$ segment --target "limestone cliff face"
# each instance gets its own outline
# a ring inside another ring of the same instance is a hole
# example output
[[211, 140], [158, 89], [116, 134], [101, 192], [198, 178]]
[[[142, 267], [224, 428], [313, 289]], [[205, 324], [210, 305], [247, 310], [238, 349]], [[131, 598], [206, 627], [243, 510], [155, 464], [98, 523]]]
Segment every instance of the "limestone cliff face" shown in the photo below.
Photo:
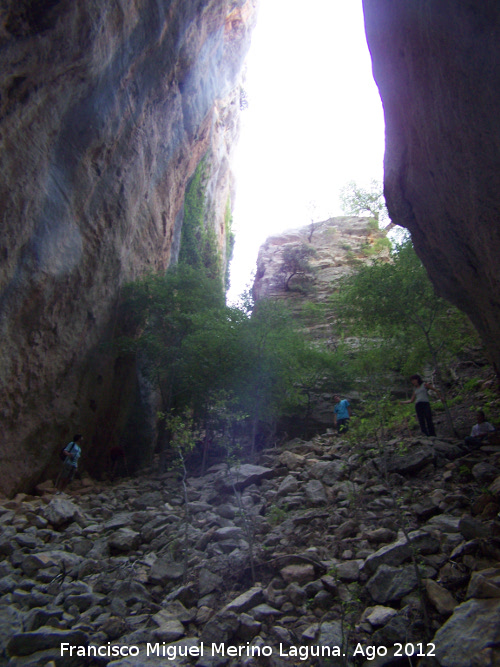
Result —
[[224, 212], [232, 184], [230, 172], [231, 147], [237, 135], [241, 69], [255, 15], [255, 0], [130, 0], [83, 2], [64, 0], [6, 0], [0, 10], [0, 148], [2, 157], [0, 168], [0, 401], [1, 439], [0, 492], [28, 489], [54, 460], [54, 454], [76, 430], [86, 435], [84, 461], [88, 469], [99, 468], [110, 445], [141, 431], [135, 417], [138, 409], [147, 410], [147, 388], [136, 372], [134, 361], [115, 360], [102, 344], [112, 337], [121, 284], [147, 270], [166, 268], [178, 253], [186, 185], [203, 155], [209, 152], [211, 217], [223, 252]]
[[[384, 258], [389, 256], [385, 231], [376, 229], [367, 217], [350, 217], [333, 218], [269, 237], [259, 250], [256, 275], [253, 287], [253, 295], [256, 301], [266, 298], [285, 300], [309, 339], [330, 346], [335, 346], [338, 342], [333, 313], [326, 307], [320, 317], [306, 315], [307, 306], [325, 303], [338, 288], [338, 283], [341, 278], [351, 273], [356, 265], [372, 261], [372, 257]], [[296, 429], [307, 428], [323, 430], [333, 425], [332, 393], [316, 392], [311, 398], [312, 413], [307, 416], [307, 424], [296, 414], [291, 421], [285, 421], [282, 426], [290, 435]], [[286, 282], [291, 273], [290, 269], [283, 271], [287, 250], [304, 247], [312, 248], [314, 254], [307, 257], [312, 270], [310, 275], [312, 282], [304, 284], [300, 275], [293, 276], [286, 287]]]
[[[318, 302], [324, 301], [331, 295], [339, 278], [351, 272], [354, 264], [368, 261], [377, 251], [377, 241], [385, 237], [385, 231], [375, 229], [368, 218], [347, 216], [333, 218], [269, 237], [259, 250], [256, 275], [253, 287], [253, 295], [257, 301], [263, 298], [284, 298], [291, 301], [300, 301], [304, 298]], [[288, 290], [285, 286], [286, 280], [290, 274], [290, 270], [283, 270], [284, 255], [286, 248], [299, 247], [305, 244], [315, 252], [307, 258], [314, 272], [314, 290], [305, 295], [300, 288], [300, 276], [291, 279]]]
[[395, 0], [363, 0], [366, 31], [373, 62], [373, 71], [383, 102], [386, 126], [386, 143], [384, 189], [388, 208], [393, 221], [411, 230], [415, 246], [438, 291], [468, 314], [483, 340], [496, 369], [500, 374], [500, 272], [498, 266], [500, 251], [500, 124], [498, 119], [500, 106], [500, 4], [492, 0], [473, 3], [463, 0], [417, 0], [410, 2]]

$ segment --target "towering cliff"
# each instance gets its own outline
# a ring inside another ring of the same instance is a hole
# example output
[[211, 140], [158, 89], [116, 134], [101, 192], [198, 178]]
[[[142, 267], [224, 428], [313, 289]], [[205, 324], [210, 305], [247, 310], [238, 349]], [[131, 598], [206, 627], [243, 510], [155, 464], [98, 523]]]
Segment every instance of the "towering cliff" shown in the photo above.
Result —
[[416, 249], [428, 271], [438, 292], [466, 312], [477, 329], [499, 374], [500, 370], [500, 274], [498, 267], [500, 252], [500, 126], [498, 119], [500, 104], [500, 4], [494, 0], [473, 3], [466, 0], [417, 0], [410, 2], [395, 0], [363, 0], [367, 38], [372, 57], [374, 74], [384, 106], [386, 133], [384, 192], [391, 219], [410, 230]]
[[[373, 220], [366, 217], [345, 216], [332, 218], [269, 237], [259, 250], [256, 275], [253, 287], [253, 295], [257, 301], [263, 298], [278, 298], [287, 299], [292, 306], [296, 301], [298, 306], [302, 300], [320, 302], [325, 301], [335, 289], [336, 283], [342, 276], [352, 272], [352, 267], [375, 256], [388, 255], [389, 244], [384, 230], [379, 230]], [[297, 261], [287, 259], [292, 249], [298, 250], [302, 249], [310, 249], [310, 254], [304, 253], [311, 270], [302, 273]]]
[[[353, 268], [376, 258], [389, 257], [389, 243], [384, 230], [379, 230], [373, 220], [366, 217], [345, 216], [333, 218], [269, 237], [259, 249], [256, 274], [253, 286], [253, 296], [256, 301], [266, 298], [284, 300], [308, 339], [330, 347], [338, 345], [338, 332], [332, 308], [327, 306], [329, 299], [338, 288], [339, 279], [352, 273]], [[318, 385], [310, 395], [310, 412], [304, 422], [297, 414], [290, 420], [284, 420], [282, 426], [290, 434], [303, 429], [322, 432], [333, 425], [332, 394]]]
[[106, 346], [114, 331], [121, 284], [147, 271], [166, 269], [179, 252], [185, 189], [199, 161], [207, 154], [209, 215], [222, 255], [225, 248], [225, 213], [232, 186], [230, 169], [231, 149], [238, 132], [240, 74], [255, 16], [255, 0], [133, 0], [73, 2], [69, 0], [7, 0], [0, 10], [0, 142], [2, 158], [0, 168], [0, 398], [1, 442], [0, 492], [28, 489], [54, 460], [54, 453], [76, 431], [84, 432], [86, 468], [101, 468], [110, 445], [141, 437], [137, 411], [148, 412], [147, 393], [132, 360], [113, 358]]

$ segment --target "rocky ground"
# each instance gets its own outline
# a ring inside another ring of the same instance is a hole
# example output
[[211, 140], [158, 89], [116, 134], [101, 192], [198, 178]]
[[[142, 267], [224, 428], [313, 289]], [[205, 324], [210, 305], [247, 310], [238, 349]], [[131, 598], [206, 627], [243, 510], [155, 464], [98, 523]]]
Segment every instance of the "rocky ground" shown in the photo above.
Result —
[[148, 474], [110, 484], [84, 480], [73, 483], [69, 494], [55, 495], [50, 481], [39, 486], [37, 496], [19, 495], [0, 504], [0, 663], [12, 667], [99, 665], [146, 667], [160, 665], [266, 665], [442, 665], [448, 667], [500, 665], [500, 446], [492, 444], [471, 452], [464, 451], [457, 441], [421, 438], [394, 439], [383, 445], [362, 444], [327, 433], [308, 442], [296, 440], [263, 452], [257, 465], [242, 464], [229, 470], [224, 462], [211, 468], [203, 477], [188, 476], [184, 485], [178, 473]]

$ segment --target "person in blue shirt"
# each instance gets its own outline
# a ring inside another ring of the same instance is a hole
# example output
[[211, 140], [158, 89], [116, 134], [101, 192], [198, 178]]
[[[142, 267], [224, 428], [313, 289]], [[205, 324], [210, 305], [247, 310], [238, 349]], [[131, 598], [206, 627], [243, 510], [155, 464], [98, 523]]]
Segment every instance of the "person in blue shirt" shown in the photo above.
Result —
[[80, 445], [84, 437], [80, 434], [75, 434], [71, 442], [65, 447], [63, 451], [65, 458], [62, 469], [56, 481], [55, 486], [59, 494], [64, 491], [73, 478], [78, 467], [78, 462], [82, 451]]
[[349, 420], [352, 414], [350, 405], [347, 399], [341, 399], [339, 395], [334, 395], [333, 400], [335, 404], [334, 409], [334, 426], [336, 427], [339, 434], [347, 433], [349, 426]]

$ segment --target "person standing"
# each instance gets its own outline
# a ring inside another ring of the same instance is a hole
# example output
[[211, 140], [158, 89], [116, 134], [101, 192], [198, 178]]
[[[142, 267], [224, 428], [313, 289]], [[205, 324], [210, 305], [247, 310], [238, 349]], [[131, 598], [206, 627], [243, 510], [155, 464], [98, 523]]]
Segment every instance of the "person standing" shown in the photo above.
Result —
[[401, 404], [415, 403], [415, 408], [421, 431], [425, 436], [436, 436], [435, 428], [433, 423], [428, 390], [433, 390], [439, 395], [437, 389], [431, 383], [427, 383], [423, 381], [420, 375], [415, 374], [410, 377], [410, 381], [414, 387], [414, 390], [411, 399], [404, 401], [400, 401]]
[[339, 434], [347, 433], [349, 426], [349, 421], [352, 413], [348, 399], [341, 399], [339, 395], [334, 395], [333, 400], [335, 404], [334, 409], [334, 426], [336, 427]]
[[58, 494], [64, 491], [73, 478], [78, 467], [78, 461], [81, 455], [82, 450], [80, 444], [84, 437], [80, 434], [75, 434], [71, 442], [64, 448], [63, 453], [65, 457], [62, 468], [59, 474], [55, 484]]

